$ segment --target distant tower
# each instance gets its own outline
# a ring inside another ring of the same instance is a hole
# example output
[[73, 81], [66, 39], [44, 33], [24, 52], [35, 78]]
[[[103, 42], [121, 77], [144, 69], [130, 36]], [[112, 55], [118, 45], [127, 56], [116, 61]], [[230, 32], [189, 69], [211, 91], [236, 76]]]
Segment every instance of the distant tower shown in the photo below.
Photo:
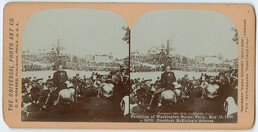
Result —
[[56, 50], [57, 54], [60, 54], [62, 49], [63, 50], [66, 48], [62, 47], [61, 48], [60, 39], [57, 39], [57, 45]]
[[57, 54], [59, 54], [61, 49], [60, 45], [60, 41], [61, 40], [57, 39], [57, 49], [56, 47]]
[[218, 55], [220, 61], [223, 61], [223, 57], [221, 53]]
[[174, 56], [175, 56], [175, 49], [173, 45], [172, 47], [172, 40], [167, 40], [167, 55]]
[[113, 60], [113, 56], [112, 53], [109, 53], [109, 59], [112, 60]]
[[168, 39], [167, 42], [167, 55], [171, 55], [169, 54], [170, 52], [170, 44]]

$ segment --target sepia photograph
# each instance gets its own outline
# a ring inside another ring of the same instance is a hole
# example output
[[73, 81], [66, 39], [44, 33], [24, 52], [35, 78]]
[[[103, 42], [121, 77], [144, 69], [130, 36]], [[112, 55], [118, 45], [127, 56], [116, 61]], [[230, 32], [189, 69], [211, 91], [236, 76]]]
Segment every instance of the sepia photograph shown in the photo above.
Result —
[[219, 12], [203, 10], [181, 9], [171, 9], [169, 10], [158, 10], [145, 13], [136, 19], [132, 27], [131, 34], [130, 69], [130, 121], [135, 122], [194, 123], [237, 123], [238, 77], [238, 36], [236, 28], [232, 20], [227, 16]]
[[88, 129], [146, 129], [150, 130], [173, 129], [195, 130], [208, 129], [252, 129], [255, 122], [255, 31], [255, 11], [253, 5], [244, 3], [168, 3], [160, 2], [154, 3], [96, 2], [9, 2], [4, 5], [3, 12], [3, 40], [2, 111], [4, 126], [11, 128], [35, 128]]
[[129, 107], [124, 105], [129, 101], [129, 58], [128, 27], [124, 19], [119, 15], [113, 12], [99, 9], [79, 8], [62, 8], [56, 9], [43, 10], [34, 14], [27, 20], [23, 30], [22, 39], [22, 88], [21, 121], [43, 121], [74, 122], [78, 121], [83, 122], [122, 122], [129, 121]]

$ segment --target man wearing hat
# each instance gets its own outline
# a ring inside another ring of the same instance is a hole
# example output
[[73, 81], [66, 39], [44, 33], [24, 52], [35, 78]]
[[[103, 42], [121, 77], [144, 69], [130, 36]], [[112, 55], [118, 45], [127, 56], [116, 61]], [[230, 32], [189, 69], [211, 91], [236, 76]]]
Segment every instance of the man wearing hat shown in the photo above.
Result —
[[111, 100], [113, 100], [115, 111], [116, 109], [118, 113], [120, 110], [120, 103], [122, 99], [127, 93], [128, 91], [124, 85], [121, 80], [121, 76], [120, 76], [117, 74], [116, 74], [112, 76], [112, 84], [114, 85], [113, 90], [113, 99]]
[[53, 80], [50, 75], [49, 77], [48, 75], [48, 78], [46, 82], [46, 84], [50, 89], [53, 85]]
[[58, 68], [58, 69], [53, 75], [53, 83], [55, 88], [56, 86], [58, 91], [59, 91], [64, 88], [66, 88], [66, 83], [65, 83], [68, 79], [68, 77], [66, 71], [64, 71], [62, 66], [61, 64]]
[[174, 86], [173, 84], [176, 80], [174, 73], [170, 71], [170, 66], [167, 66], [165, 72], [161, 74], [161, 78], [160, 83], [161, 81], [161, 87], [166, 89], [167, 90], [174, 90]]
[[188, 74], [186, 73], [183, 75], [185, 76], [180, 79], [180, 83], [181, 83], [183, 88], [188, 87], [189, 83], [189, 81]]
[[43, 87], [42, 82], [43, 78], [38, 78], [40, 79], [36, 79], [34, 82], [32, 87], [30, 91], [31, 95], [32, 103], [38, 104], [39, 102], [39, 98], [41, 94], [42, 90], [43, 92]]

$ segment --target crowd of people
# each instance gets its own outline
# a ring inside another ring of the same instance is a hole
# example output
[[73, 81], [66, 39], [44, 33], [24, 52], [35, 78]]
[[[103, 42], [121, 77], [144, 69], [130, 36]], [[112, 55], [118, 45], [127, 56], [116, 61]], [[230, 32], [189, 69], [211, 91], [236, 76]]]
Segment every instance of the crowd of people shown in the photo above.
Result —
[[[227, 69], [232, 66], [228, 64], [179, 64], [181, 65], [177, 67], [179, 68], [174, 68], [174, 70], [179, 70], [189, 72], [222, 72], [226, 70], [224, 69]], [[159, 72], [164, 70], [162, 69], [164, 69], [162, 65], [150, 66], [139, 63], [131, 62], [131, 72]]]
[[142, 62], [152, 64], [158, 64], [156, 65], [161, 64], [167, 63], [167, 62], [169, 59], [169, 57], [164, 54], [159, 54], [161, 55], [150, 56], [152, 55], [137, 56], [131, 56], [131, 61], [136, 62]]
[[89, 71], [111, 71], [119, 68], [119, 67], [123, 61], [123, 60], [116, 59], [112, 62], [95, 62], [94, 60], [88, 61], [83, 57], [75, 56], [71, 56], [67, 54], [61, 54], [63, 53], [58, 54], [53, 50], [49, 52], [48, 52], [33, 54], [29, 54], [23, 53], [22, 60], [22, 71], [43, 71], [57, 69], [58, 64], [59, 65], [63, 65], [65, 69]]
[[65, 71], [62, 66], [59, 66], [57, 71], [45, 81], [41, 78], [30, 77], [22, 79], [22, 120], [48, 120], [71, 121], [126, 121], [129, 112], [125, 107], [124, 102], [128, 102], [128, 98], [124, 97], [129, 95], [129, 72], [128, 68], [121, 66], [117, 69], [112, 71], [106, 75], [101, 75], [96, 72], [92, 72], [92, 75], [88, 77], [84, 76], [80, 78], [80, 73], [76, 73], [73, 77], [69, 77]]
[[105, 63], [103, 62], [98, 63], [96, 62], [93, 62], [89, 63], [79, 63], [73, 64], [69, 67], [68, 68], [72, 70], [76, 70], [91, 71], [112, 71], [119, 68], [121, 64], [114, 62]]
[[44, 66], [44, 67], [41, 65], [30, 63], [32, 64], [27, 64], [22, 67], [22, 71], [42, 71], [51, 70], [52, 68], [52, 66]]
[[237, 100], [238, 78], [238, 69], [229, 69], [225, 71], [221, 72], [218, 75], [212, 76], [203, 73], [200, 78], [189, 78], [187, 73], [181, 78], [176, 78], [175, 74], [171, 71], [169, 65], [165, 72], [159, 77], [154, 81], [149, 79], [141, 78], [130, 79], [131, 88], [130, 86], [130, 113], [135, 114], [145, 114], [149, 112], [153, 113], [166, 112], [204, 112], [225, 115], [228, 117], [237, 115]]
[[[163, 54], [160, 54], [156, 55], [146, 55], [134, 56], [132, 55], [130, 59], [131, 71], [132, 72], [152, 72], [163, 71], [164, 69], [165, 68], [161, 65], [169, 65], [175, 70], [187, 71], [204, 72], [221, 72], [228, 68], [233, 66], [232, 64], [224, 63], [217, 64], [213, 63], [200, 63], [186, 57], [182, 57], [180, 58], [179, 56], [173, 57]], [[153, 66], [148, 66], [151, 65]]]
[[132, 65], [130, 71], [133, 72], [153, 72], [162, 71], [162, 67], [160, 66], [154, 67], [148, 66], [141, 64], [137, 64], [139, 65], [136, 64], [134, 65]]
[[220, 64], [209, 63], [211, 64], [199, 63], [201, 64], [185, 64], [180, 66], [182, 71], [188, 71], [203, 72], [222, 72], [226, 70], [231, 67], [233, 66], [229, 64], [220, 63]]
[[41, 78], [30, 77], [22, 78], [22, 120], [48, 120], [71, 121], [129, 121], [129, 113], [134, 114], [140, 114], [166, 112], [205, 112], [225, 115], [228, 117], [237, 117], [237, 100], [238, 78], [238, 69], [231, 68], [220, 72], [216, 75], [212, 76], [207, 74], [202, 73], [200, 78], [195, 77], [189, 78], [187, 74], [180, 78], [177, 78], [171, 70], [171, 67], [167, 66], [165, 70], [157, 80], [153, 80], [142, 78], [129, 79], [130, 69], [122, 66], [115, 70], [111, 69], [109, 74], [102, 75], [92, 71], [92, 75], [88, 77], [75, 73], [77, 74], [69, 78], [61, 64], [57, 71], [45, 81]]
[[[87, 65], [83, 63], [79, 63], [68, 65], [67, 64], [65, 68], [67, 69], [81, 71], [112, 71], [118, 69], [121, 64], [119, 63], [111, 62], [113, 63], [103, 63], [105, 62], [100, 63], [96, 63], [92, 62], [89, 66], [89, 64]], [[42, 65], [35, 63], [31, 62], [29, 63], [23, 62], [22, 72], [23, 71], [40, 71], [53, 70], [55, 66], [51, 64], [45, 65], [42, 64]]]

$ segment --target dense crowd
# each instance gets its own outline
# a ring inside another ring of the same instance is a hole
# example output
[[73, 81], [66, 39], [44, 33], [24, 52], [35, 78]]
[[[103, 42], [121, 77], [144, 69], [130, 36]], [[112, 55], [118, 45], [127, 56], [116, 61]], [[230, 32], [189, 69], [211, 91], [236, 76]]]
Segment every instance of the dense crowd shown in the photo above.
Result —
[[[80, 73], [78, 73], [72, 77], [68, 77], [65, 71], [61, 70], [56, 71], [53, 76], [49, 76], [45, 82], [42, 78], [28, 77], [22, 79], [22, 120], [54, 120], [77, 121], [122, 121], [127, 119], [128, 113], [125, 109], [124, 101], [129, 102], [123, 98], [129, 95], [129, 70], [120, 65], [120, 68], [116, 70], [111, 71], [109, 74], [105, 75], [98, 74], [97, 72], [92, 72], [92, 75], [88, 77], [84, 76], [80, 78]], [[64, 80], [64, 83], [59, 83]], [[61, 113], [65, 111], [67, 113]]]
[[[233, 67], [231, 65], [227, 64], [180, 64], [180, 65], [174, 68], [174, 70], [179, 70], [189, 72], [222, 72], [229, 68], [229, 67]], [[154, 72], [163, 71], [164, 67], [163, 65], [150, 66], [139, 63], [133, 62], [131, 62], [131, 72]]]
[[119, 68], [121, 64], [113, 62], [106, 63], [102, 62], [99, 63], [93, 62], [89, 63], [79, 63], [73, 64], [69, 67], [68, 68], [72, 70], [76, 70], [91, 71], [112, 71]]
[[151, 72], [162, 71], [162, 67], [160, 66], [154, 67], [156, 68], [149, 66], [148, 66], [141, 64], [137, 65], [136, 63], [136, 65], [132, 65], [130, 71], [133, 72]]
[[[177, 78], [172, 71], [167, 67], [165, 72], [155, 80], [151, 80], [143, 78], [137, 78], [129, 80], [129, 69], [122, 66], [119, 68], [109, 69], [111, 73], [104, 75], [93, 72], [90, 77], [82, 76], [80, 78], [80, 72], [71, 77], [67, 76], [65, 71], [61, 69], [56, 72], [45, 81], [41, 78], [30, 77], [22, 78], [22, 120], [42, 120], [87, 121], [128, 121], [128, 113], [139, 114], [166, 112], [204, 112], [220, 114], [224, 114], [228, 117], [237, 117], [237, 100], [238, 78], [238, 69], [230, 69], [218, 72], [218, 75], [213, 76], [205, 74], [202, 74], [200, 78], [194, 77], [190, 79], [186, 73], [183, 78]], [[103, 63], [101, 66], [106, 66]], [[112, 66], [118, 66], [116, 64]]]
[[[68, 69], [80, 71], [112, 71], [118, 69], [121, 64], [119, 63], [112, 62], [108, 63], [95, 63], [93, 62], [89, 64], [79, 63], [74, 64], [70, 65], [66, 65], [66, 69]], [[50, 64], [46, 65], [48, 66], [38, 64], [31, 62], [33, 63], [27, 63], [23, 62], [22, 72], [23, 71], [43, 71], [56, 69], [54, 67], [54, 65]]]
[[69, 56], [67, 55], [61, 55], [61, 56], [57, 54], [55, 50], [51, 50], [53, 51], [47, 52], [46, 51], [43, 53], [33, 53], [29, 54], [23, 53], [22, 58], [23, 61], [32, 62], [50, 63], [50, 64], [56, 61], [56, 60], [61, 58], [67, 60], [69, 59]]
[[[129, 80], [131, 85], [130, 92], [130, 112], [133, 114], [145, 114], [149, 112], [159, 113], [160, 112], [204, 112], [220, 114], [225, 115], [228, 117], [237, 115], [237, 100], [238, 78], [238, 69], [231, 69], [221, 72], [215, 76], [211, 76], [206, 74], [202, 74], [200, 78], [189, 78], [187, 74], [184, 75], [184, 77], [176, 79], [173, 72], [164, 72], [164, 74], [169, 73], [164, 79], [164, 76], [158, 77], [155, 81], [142, 78], [137, 78]], [[167, 81], [166, 78], [170, 78]]]
[[36, 54], [32, 54], [26, 55], [28, 54], [23, 54], [22, 59], [22, 71], [42, 71], [56, 69], [58, 65], [62, 65], [67, 69], [75, 70], [94, 71], [111, 71], [119, 68], [119, 67], [123, 61], [124, 60], [120, 60], [116, 59], [115, 61], [111, 62], [96, 62], [92, 60], [93, 61], [87, 61], [84, 57], [72, 56], [65, 54], [57, 54], [54, 50], [50, 52], [40, 53]]
[[182, 71], [189, 71], [204, 72], [222, 72], [232, 67], [232, 65], [220, 63], [221, 64], [215, 64], [213, 63], [207, 64], [201, 63], [203, 64], [185, 64], [180, 66]]
[[51, 70], [52, 68], [52, 66], [48, 66], [44, 67], [46, 66], [43, 67], [42, 65], [34, 64], [27, 64], [22, 67], [22, 71], [42, 71]]
[[131, 56], [131, 61], [136, 62], [142, 62], [152, 64], [162, 64], [166, 63], [169, 59], [169, 57], [165, 55], [161, 54], [160, 55], [150, 56], [152, 55], [137, 56]]
[[[164, 67], [161, 65], [169, 65], [175, 70], [187, 71], [204, 72], [221, 72], [228, 68], [233, 66], [232, 64], [222, 63], [218, 64], [212, 63], [207, 64], [205, 63], [200, 63], [196, 62], [192, 59], [190, 59], [186, 57], [178, 57], [180, 56], [173, 57], [163, 54], [160, 54], [156, 55], [147, 55], [133, 56], [135, 55], [130, 56], [131, 73], [132, 72], [151, 72], [160, 71], [164, 70]], [[151, 65], [153, 66], [148, 66]]]

